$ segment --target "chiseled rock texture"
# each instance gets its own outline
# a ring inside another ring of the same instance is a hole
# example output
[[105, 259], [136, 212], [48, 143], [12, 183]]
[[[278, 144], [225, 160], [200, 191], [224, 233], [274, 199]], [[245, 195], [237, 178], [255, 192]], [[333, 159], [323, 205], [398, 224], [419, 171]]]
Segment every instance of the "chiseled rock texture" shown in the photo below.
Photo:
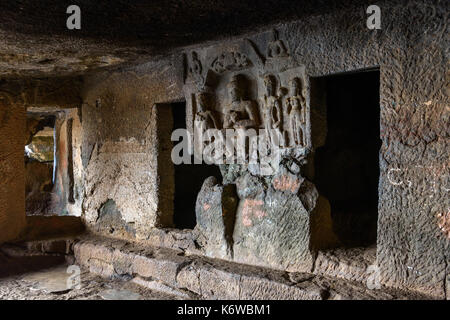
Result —
[[[134, 230], [130, 236], [145, 240], [149, 235], [151, 229], [156, 226], [170, 226], [171, 219], [166, 210], [161, 210], [159, 195], [169, 191], [163, 188], [165, 178], [158, 167], [159, 147], [157, 137], [158, 131], [159, 111], [155, 103], [179, 99], [181, 94], [179, 71], [180, 67], [176, 59], [170, 57], [167, 59], [142, 65], [134, 69], [120, 72], [99, 74], [86, 79], [83, 95], [82, 120], [83, 135], [82, 142], [82, 163], [84, 171], [84, 200], [83, 204], [84, 218], [89, 226], [94, 226], [99, 218], [99, 209], [109, 201], [113, 200], [124, 222], [123, 229]], [[123, 232], [118, 230], [117, 237]], [[114, 234], [111, 230], [106, 233]]]
[[204, 182], [197, 199], [196, 208], [197, 224], [196, 228], [197, 242], [204, 248], [206, 256], [227, 259], [232, 259], [233, 255], [233, 235], [235, 224], [235, 219], [236, 211], [239, 199], [236, 194], [235, 187], [232, 185], [223, 186], [218, 184], [216, 177], [209, 177]]
[[9, 95], [0, 91], [0, 243], [13, 239], [18, 236], [25, 226], [25, 176], [24, 153], [25, 131], [26, 124], [25, 115], [25, 108], [20, 104], [14, 103]]
[[375, 280], [376, 273], [378, 269], [376, 267], [376, 247], [364, 248], [360, 247], [358, 248], [344, 249], [342, 248], [319, 251], [314, 264], [314, 273], [316, 274], [325, 275], [352, 281], [357, 281], [363, 283], [372, 283], [371, 276]]
[[[273, 178], [272, 184], [248, 173], [237, 179], [236, 184], [240, 200], [236, 218], [236, 225], [234, 235], [235, 247], [234, 245], [235, 260], [241, 263], [247, 263], [291, 271], [311, 271], [313, 258], [310, 248], [310, 217], [313, 213], [318, 194], [315, 188], [312, 184], [303, 190], [304, 194], [313, 193], [310, 197], [313, 203], [305, 204], [297, 195], [300, 185], [307, 182], [300, 177], [286, 175], [281, 173]], [[284, 178], [292, 179], [285, 183], [281, 182]]]

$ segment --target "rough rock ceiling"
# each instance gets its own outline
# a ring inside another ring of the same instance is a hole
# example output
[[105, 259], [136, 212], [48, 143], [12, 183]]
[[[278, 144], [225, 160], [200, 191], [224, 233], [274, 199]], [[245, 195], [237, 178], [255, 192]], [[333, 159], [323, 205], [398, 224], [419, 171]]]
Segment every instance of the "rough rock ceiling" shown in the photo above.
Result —
[[[0, 76], [9, 76], [18, 77], [81, 74], [100, 68], [120, 65], [166, 52], [176, 47], [197, 43], [208, 40], [214, 40], [257, 30], [265, 25], [286, 21], [319, 12], [325, 12], [356, 4], [361, 5], [362, 1], [347, 0], [337, 1], [313, 0], [171, 0], [78, 0], [74, 1], [50, 0], [0, 0]], [[70, 30], [66, 29], [67, 7], [72, 4], [77, 4], [81, 9], [81, 30]]]

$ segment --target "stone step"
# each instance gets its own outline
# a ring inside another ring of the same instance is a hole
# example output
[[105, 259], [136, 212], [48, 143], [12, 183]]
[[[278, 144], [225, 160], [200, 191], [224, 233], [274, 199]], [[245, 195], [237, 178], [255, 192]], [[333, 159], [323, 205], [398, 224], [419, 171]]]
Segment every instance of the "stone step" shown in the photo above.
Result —
[[415, 293], [386, 288], [371, 290], [360, 282], [328, 277], [323, 275], [304, 273], [289, 273], [192, 255], [185, 255], [183, 251], [132, 243], [121, 240], [90, 236], [86, 236], [74, 245], [74, 254], [77, 263], [94, 273], [109, 278], [133, 278], [135, 282], [157, 291], [170, 292], [184, 299], [196, 298], [207, 299], [229, 299], [258, 300], [262, 299], [303, 300], [343, 299], [427, 299], [428, 297]]

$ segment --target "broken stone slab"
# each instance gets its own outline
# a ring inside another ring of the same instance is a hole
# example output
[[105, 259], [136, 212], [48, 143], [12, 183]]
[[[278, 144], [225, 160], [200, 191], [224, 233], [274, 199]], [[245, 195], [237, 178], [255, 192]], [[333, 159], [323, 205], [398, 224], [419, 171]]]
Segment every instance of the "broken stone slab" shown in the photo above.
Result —
[[135, 255], [133, 266], [133, 272], [147, 278], [151, 278], [160, 280], [169, 285], [175, 287], [177, 286], [176, 281], [176, 277], [178, 270], [182, 268], [183, 265], [189, 263], [190, 259], [186, 257], [180, 256], [175, 252], [169, 249], [161, 248], [155, 251], [153, 257], [149, 257], [147, 256], [143, 257]]
[[250, 300], [273, 299], [288, 300], [292, 299], [311, 300], [321, 300], [324, 295], [322, 288], [309, 281], [307, 286], [301, 287], [290, 281], [285, 279], [285, 273], [273, 270], [266, 270], [259, 268], [248, 266], [244, 266], [229, 262], [218, 261], [212, 262], [196, 261], [180, 270], [177, 278], [179, 286], [183, 287], [198, 294], [206, 299], [231, 299]]
[[9, 243], [3, 244], [0, 249], [4, 253], [11, 257], [22, 257], [40, 255], [38, 256], [51, 255], [65, 255], [68, 257], [73, 254], [73, 245], [78, 241], [75, 237], [73, 238], [58, 238], [46, 240], [25, 241]]

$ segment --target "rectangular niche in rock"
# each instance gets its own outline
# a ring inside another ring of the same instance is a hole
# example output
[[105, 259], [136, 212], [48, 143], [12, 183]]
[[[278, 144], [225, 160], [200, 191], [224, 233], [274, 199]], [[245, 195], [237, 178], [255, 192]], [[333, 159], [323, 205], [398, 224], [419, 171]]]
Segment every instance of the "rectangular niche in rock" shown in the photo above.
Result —
[[[211, 176], [215, 177], [221, 181], [221, 174], [218, 166], [205, 164], [206, 163], [194, 164], [193, 155], [188, 155], [191, 160], [186, 163], [174, 164], [171, 158], [173, 148], [179, 141], [171, 141], [171, 136], [174, 131], [178, 129], [186, 129], [186, 102], [175, 103], [158, 105], [158, 123], [159, 151], [158, 162], [160, 185], [160, 193], [159, 195], [161, 208], [164, 208], [166, 217], [164, 227], [174, 227], [177, 229], [193, 229], [196, 224], [196, 216], [195, 211], [196, 201], [204, 180]], [[183, 153], [179, 156], [183, 158]]]
[[366, 70], [362, 72], [349, 73], [316, 78], [312, 82], [313, 86], [317, 88], [317, 93], [321, 98], [322, 109], [324, 113], [322, 119], [326, 119], [325, 123], [316, 126], [326, 128], [316, 148], [314, 158], [314, 181], [320, 194], [328, 200], [331, 210], [333, 229], [339, 240], [340, 245], [347, 247], [368, 246], [376, 244], [377, 232], [378, 206], [379, 152], [381, 144], [380, 133], [380, 110], [379, 99], [380, 75], [379, 70]]
[[53, 213], [51, 205], [52, 199], [52, 193], [54, 185], [53, 177], [54, 163], [54, 151], [55, 147], [54, 138], [55, 116], [46, 114], [38, 114], [27, 112], [27, 121], [25, 149], [25, 206], [27, 215], [49, 215]]

